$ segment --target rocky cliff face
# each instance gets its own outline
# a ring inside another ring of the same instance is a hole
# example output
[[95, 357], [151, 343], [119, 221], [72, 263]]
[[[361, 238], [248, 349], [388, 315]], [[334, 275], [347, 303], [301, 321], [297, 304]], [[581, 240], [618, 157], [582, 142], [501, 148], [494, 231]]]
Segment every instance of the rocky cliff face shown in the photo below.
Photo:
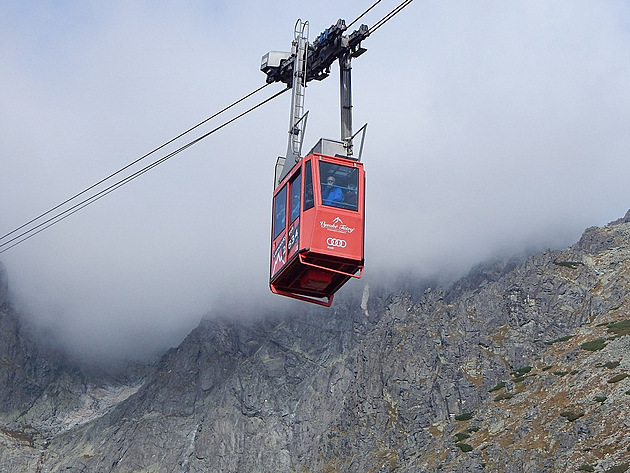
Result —
[[4, 267], [0, 265], [0, 415], [7, 419], [13, 419], [31, 407], [36, 400], [42, 396], [46, 386], [59, 376], [56, 370], [54, 355], [42, 356], [35, 340], [32, 329], [25, 322], [19, 318], [9, 303], [8, 290], [8, 279]]
[[[3, 417], [4, 453], [0, 453], [0, 471], [83, 472], [258, 472], [279, 471], [312, 472], [524, 472], [573, 471], [624, 472], [630, 466], [630, 300], [630, 214], [602, 228], [589, 228], [577, 244], [563, 251], [548, 251], [521, 261], [503, 261], [478, 267], [465, 278], [446, 288], [416, 288], [423, 296], [391, 295], [366, 287], [361, 294], [349, 295], [331, 310], [298, 305], [292, 314], [268, 314], [249, 321], [232, 314], [204, 320], [178, 348], [167, 352], [148, 381], [104, 386], [109, 403], [102, 409], [68, 409], [45, 429], [42, 415], [34, 416], [26, 403], [21, 403], [23, 414]], [[13, 377], [1, 381], [26, 384], [42, 375], [16, 361], [13, 337], [1, 338], [2, 374], [12, 365]], [[25, 394], [16, 387], [4, 392], [2, 400], [14, 404]], [[83, 400], [92, 385], [73, 382], [67, 390], [75, 395], [81, 385]], [[31, 403], [45, 409], [40, 390], [30, 394]], [[5, 302], [0, 323], [8, 324], [10, 310]]]
[[10, 302], [8, 287], [8, 279], [5, 268], [0, 262], [0, 473], [45, 471], [42, 463], [50, 440], [60, 433], [76, 427], [99, 417], [139, 389], [144, 373], [150, 372], [150, 367], [139, 371], [137, 375], [130, 377], [123, 374], [115, 377], [110, 374], [81, 371], [62, 354], [43, 342], [44, 337], [15, 312]]

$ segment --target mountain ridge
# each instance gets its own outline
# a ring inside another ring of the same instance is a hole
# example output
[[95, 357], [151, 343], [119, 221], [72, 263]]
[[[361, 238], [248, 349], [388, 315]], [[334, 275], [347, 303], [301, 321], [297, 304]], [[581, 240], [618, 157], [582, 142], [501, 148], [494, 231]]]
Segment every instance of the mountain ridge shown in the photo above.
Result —
[[[299, 305], [290, 313], [268, 313], [252, 319], [233, 317], [205, 318], [178, 347], [168, 351], [147, 377], [108, 386], [121, 397], [82, 423], [46, 431], [2, 412], [0, 432], [0, 471], [168, 472], [237, 471], [505, 472], [580, 471], [624, 472], [629, 468], [630, 410], [630, 309], [627, 298], [630, 279], [630, 212], [604, 227], [589, 227], [576, 244], [564, 250], [548, 250], [524, 259], [514, 258], [475, 267], [467, 276], [446, 287], [426, 287], [419, 281], [414, 289], [423, 295], [393, 294], [366, 285], [361, 292], [346, 294], [332, 310]], [[79, 373], [67, 374], [67, 393], [86, 392], [89, 383]], [[45, 388], [32, 404], [69, 413], [78, 411], [67, 404], [38, 402]], [[12, 310], [4, 303], [2, 324]], [[59, 386], [59, 378], [52, 377], [49, 385]], [[63, 359], [56, 369], [65, 374]]]

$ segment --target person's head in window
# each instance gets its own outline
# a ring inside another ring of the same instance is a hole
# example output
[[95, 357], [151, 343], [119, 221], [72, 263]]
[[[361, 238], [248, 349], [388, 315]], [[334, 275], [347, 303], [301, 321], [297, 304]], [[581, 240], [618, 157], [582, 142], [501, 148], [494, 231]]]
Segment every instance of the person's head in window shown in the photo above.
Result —
[[334, 176], [331, 175], [326, 178], [326, 187], [322, 186], [322, 200], [325, 205], [339, 206], [337, 204], [343, 201], [343, 193], [340, 187], [336, 185], [336, 180]]
[[345, 192], [344, 201], [349, 209], [353, 210], [357, 210], [357, 200], [358, 202], [357, 188], [353, 184], [349, 184], [347, 189]]

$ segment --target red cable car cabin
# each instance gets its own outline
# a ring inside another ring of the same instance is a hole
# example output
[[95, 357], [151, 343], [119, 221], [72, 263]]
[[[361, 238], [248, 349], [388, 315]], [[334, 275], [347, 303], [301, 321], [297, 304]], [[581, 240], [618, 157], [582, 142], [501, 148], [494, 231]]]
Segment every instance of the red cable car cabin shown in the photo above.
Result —
[[270, 276], [270, 288], [274, 293], [330, 307], [335, 292], [352, 277], [360, 278], [364, 267], [364, 206], [365, 176], [362, 163], [348, 158], [312, 153], [297, 162], [274, 190]]

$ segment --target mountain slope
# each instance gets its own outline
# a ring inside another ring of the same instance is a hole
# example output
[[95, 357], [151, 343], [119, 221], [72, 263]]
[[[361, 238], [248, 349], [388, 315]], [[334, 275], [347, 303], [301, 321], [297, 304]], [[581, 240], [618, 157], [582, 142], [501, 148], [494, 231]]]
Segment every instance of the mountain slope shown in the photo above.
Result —
[[92, 370], [84, 371], [45, 341], [45, 336], [28, 323], [26, 319], [15, 311], [10, 302], [6, 270], [0, 262], [0, 472], [41, 471], [50, 439], [62, 432], [72, 429], [102, 415], [138, 390], [143, 378], [151, 367], [145, 367], [132, 374], [113, 375]]
[[[13, 447], [13, 458], [37, 453], [39, 471], [131, 472], [274, 471], [319, 472], [424, 472], [441, 471], [460, 472], [625, 471], [629, 468], [630, 348], [630, 308], [628, 297], [630, 277], [630, 214], [602, 228], [589, 228], [577, 244], [563, 251], [548, 251], [526, 259], [498, 262], [475, 268], [467, 277], [446, 288], [417, 289], [424, 294], [418, 300], [402, 293], [392, 297], [366, 287], [362, 294], [351, 295], [331, 310], [297, 305], [294, 314], [266, 314], [245, 321], [234, 314], [204, 320], [178, 347], [165, 354], [152, 377], [133, 393], [89, 422], [49, 434], [43, 441]], [[0, 471], [7, 466], [0, 453]], [[25, 431], [13, 428], [14, 437]]]

